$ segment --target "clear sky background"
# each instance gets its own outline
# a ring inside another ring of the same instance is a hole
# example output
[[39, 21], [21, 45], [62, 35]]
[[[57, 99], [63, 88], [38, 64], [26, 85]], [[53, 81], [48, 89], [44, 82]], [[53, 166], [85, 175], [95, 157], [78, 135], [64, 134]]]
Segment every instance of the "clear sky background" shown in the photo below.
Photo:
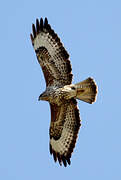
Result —
[[[58, 180], [67, 179], [71, 180], [75, 179], [92, 180], [121, 180], [121, 1], [115, 0], [63, 0], [59, 1], [55, 0], [36, 0], [32, 1], [26, 0], [17, 1], [15, 0], [7, 1], [3, 0], [0, 6], [0, 50], [0, 113], [0, 180], [32, 180], [49, 179]], [[49, 104], [46, 102], [38, 102], [38, 96], [45, 90], [45, 83], [43, 75], [37, 60], [29, 38], [32, 23], [35, 23], [35, 18], [47, 17], [52, 27], [61, 39], [70, 56], [74, 78], [73, 82], [77, 82], [85, 79], [90, 76], [94, 78], [97, 83], [99, 91], [98, 93], [97, 102], [92, 105], [79, 101], [78, 104], [82, 121], [82, 126], [80, 130], [78, 140], [71, 159], [71, 166], [66, 167], [60, 167], [59, 164], [54, 162], [53, 158], [49, 153], [49, 135], [50, 113]]]

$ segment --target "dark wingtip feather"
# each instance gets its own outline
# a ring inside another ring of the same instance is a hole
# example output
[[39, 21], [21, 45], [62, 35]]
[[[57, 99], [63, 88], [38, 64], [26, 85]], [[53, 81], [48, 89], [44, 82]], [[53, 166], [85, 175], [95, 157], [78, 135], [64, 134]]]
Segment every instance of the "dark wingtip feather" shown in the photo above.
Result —
[[39, 21], [40, 20], [36, 19], [36, 30], [38, 34], [40, 30]]
[[67, 161], [70, 166], [71, 163], [70, 158], [66, 158]]
[[33, 46], [33, 44], [34, 38], [32, 34], [30, 34], [30, 38]]
[[60, 166], [62, 166], [62, 161], [61, 157], [59, 153], [57, 153], [57, 156]]
[[48, 20], [46, 16], [45, 19], [45, 24], [48, 24]]
[[54, 150], [53, 152], [53, 156], [55, 163], [57, 160], [57, 154]]
[[40, 30], [43, 30], [43, 20], [44, 19], [40, 18]]
[[66, 160], [64, 156], [62, 156], [62, 160], [65, 167], [67, 166], [67, 164]]
[[52, 148], [51, 143], [49, 147], [50, 153], [52, 156]]
[[48, 21], [47, 18], [45, 18], [44, 25], [44, 26], [46, 29], [48, 25]]
[[34, 24], [32, 24], [32, 28], [34, 39], [36, 36], [36, 29]]

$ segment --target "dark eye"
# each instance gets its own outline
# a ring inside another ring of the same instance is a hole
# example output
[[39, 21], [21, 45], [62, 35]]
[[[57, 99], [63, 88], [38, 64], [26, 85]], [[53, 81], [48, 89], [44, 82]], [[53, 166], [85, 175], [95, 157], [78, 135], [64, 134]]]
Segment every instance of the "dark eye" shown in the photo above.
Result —
[[75, 90], [75, 87], [71, 87], [72, 90]]

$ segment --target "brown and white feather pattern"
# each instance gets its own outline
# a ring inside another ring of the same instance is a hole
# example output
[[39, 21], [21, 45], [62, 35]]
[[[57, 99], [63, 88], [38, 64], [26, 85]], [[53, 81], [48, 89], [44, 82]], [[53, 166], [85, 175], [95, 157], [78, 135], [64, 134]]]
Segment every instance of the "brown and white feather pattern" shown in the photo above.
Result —
[[[45, 22], [41, 17], [40, 22], [37, 18], [36, 23], [36, 28], [34, 24], [32, 27], [33, 31], [33, 34], [31, 34], [31, 38], [32, 44], [35, 50], [37, 57], [39, 63], [42, 68], [46, 82], [47, 89], [48, 88], [53, 89], [55, 88], [64, 87], [64, 85], [68, 85], [71, 84], [72, 80], [71, 65], [70, 66], [69, 56], [67, 52], [60, 41], [58, 37], [51, 28], [49, 24], [48, 23], [47, 18], [45, 18]], [[80, 126], [80, 122], [79, 111], [77, 107], [77, 103], [75, 99], [73, 97], [72, 99], [65, 101], [59, 106], [56, 104], [50, 104], [51, 113], [50, 136], [50, 153], [54, 155], [53, 156], [55, 161], [59, 160], [60, 166], [63, 162], [64, 166], [71, 163], [70, 162], [71, 155], [75, 146], [76, 141], [78, 133]]]
[[36, 28], [34, 24], [33, 23], [32, 29], [33, 27], [33, 34], [31, 34], [31, 38], [33, 46], [35, 50], [37, 57], [39, 63], [42, 68], [45, 78], [47, 86], [54, 85], [56, 85], [60, 87], [69, 84], [71, 84], [72, 80], [71, 65], [70, 66], [69, 56], [67, 52], [60, 41], [60, 40], [56, 33], [52, 30], [50, 25], [49, 25], [46, 17], [44, 23], [42, 17], [39, 22], [38, 18], [36, 21]]
[[77, 107], [77, 103], [75, 99], [70, 99], [72, 100], [69, 100], [59, 107], [56, 105], [54, 105], [50, 104], [51, 112], [51, 116], [50, 135], [50, 153], [53, 154], [54, 160], [56, 161], [58, 160], [61, 166], [62, 163], [62, 161], [65, 167], [68, 164], [66, 163], [70, 164], [71, 153], [72, 153], [75, 146], [76, 141], [78, 133], [80, 126], [80, 122], [79, 111]]

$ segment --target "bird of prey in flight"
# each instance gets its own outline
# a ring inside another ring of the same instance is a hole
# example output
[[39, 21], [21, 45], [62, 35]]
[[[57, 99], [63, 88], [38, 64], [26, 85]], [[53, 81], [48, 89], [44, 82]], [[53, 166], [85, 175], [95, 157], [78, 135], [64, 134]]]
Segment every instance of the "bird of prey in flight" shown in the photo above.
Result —
[[50, 105], [51, 115], [51, 121], [49, 133], [50, 137], [50, 153], [53, 154], [54, 160], [59, 162], [60, 165], [66, 166], [71, 163], [70, 159], [75, 145], [81, 123], [79, 112], [77, 105], [77, 99], [84, 101], [91, 104], [96, 101], [97, 90], [97, 86], [93, 78], [90, 77], [83, 81], [72, 85], [72, 70], [69, 58], [69, 54], [68, 54], [60, 40], [60, 39], [48, 23], [47, 17], [43, 21], [42, 17], [40, 20], [36, 19], [36, 25], [32, 24], [32, 29], [33, 31], [31, 35], [30, 34], [32, 44], [34, 49], [39, 63], [42, 69], [45, 78], [46, 84], [46, 90], [39, 96], [39, 100], [43, 100], [48, 101]]

